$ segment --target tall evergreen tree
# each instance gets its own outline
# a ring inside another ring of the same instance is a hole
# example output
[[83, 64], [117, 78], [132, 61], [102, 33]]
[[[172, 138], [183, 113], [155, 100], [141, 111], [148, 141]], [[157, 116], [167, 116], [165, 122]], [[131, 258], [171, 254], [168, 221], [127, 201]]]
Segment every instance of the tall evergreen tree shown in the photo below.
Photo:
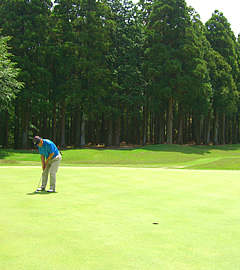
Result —
[[76, 18], [73, 23], [75, 44], [75, 64], [74, 80], [77, 84], [72, 93], [72, 97], [74, 97], [74, 102], [76, 119], [75, 146], [84, 146], [86, 143], [86, 120], [90, 121], [94, 119], [96, 115], [100, 116], [103, 109], [102, 99], [106, 94], [107, 89], [111, 83], [110, 72], [107, 62], [107, 57], [111, 41], [110, 38], [110, 34], [113, 26], [111, 16], [111, 11], [105, 2], [93, 0], [89, 1], [83, 0], [76, 1]]
[[[27, 148], [30, 141], [29, 136], [33, 130], [29, 130], [32, 119], [32, 112], [47, 110], [47, 103], [45, 97], [46, 96], [45, 92], [48, 88], [49, 76], [44, 66], [45, 52], [45, 45], [47, 30], [47, 24], [48, 18], [52, 4], [50, 0], [35, 0], [31, 1], [15, 0], [3, 0], [0, 12], [0, 28], [2, 28], [3, 33], [13, 37], [9, 43], [12, 48], [14, 59], [18, 64], [18, 66], [21, 70], [19, 75], [19, 79], [24, 82], [25, 86], [19, 94], [15, 103], [16, 118], [15, 129], [15, 147]], [[19, 138], [21, 138], [21, 144], [18, 143]], [[19, 126], [21, 122], [21, 130]]]
[[[186, 5], [185, 1], [154, 1], [153, 10], [150, 16], [148, 24], [148, 46], [145, 53], [146, 59], [145, 68], [147, 72], [151, 89], [155, 92], [153, 97], [159, 97], [153, 99], [153, 103], [166, 100], [163, 104], [167, 105], [167, 143], [173, 143], [173, 118], [174, 104], [178, 104], [179, 116], [180, 123], [178, 133], [182, 133], [181, 121], [184, 108], [194, 107], [197, 100], [203, 96], [209, 96], [211, 91], [208, 74], [207, 65], [203, 57], [203, 45], [194, 28], [190, 15], [190, 11]], [[202, 98], [201, 101], [205, 102], [206, 98]], [[182, 138], [179, 138], [179, 142], [182, 143]]]
[[23, 85], [17, 79], [20, 70], [16, 68], [16, 63], [11, 61], [11, 54], [9, 51], [10, 48], [6, 45], [9, 40], [9, 37], [0, 37], [0, 117], [2, 120], [0, 126], [1, 130], [0, 135], [0, 144], [2, 143], [3, 147], [8, 148], [9, 144], [9, 117], [12, 111], [12, 107], [13, 101], [16, 97], [16, 95]]
[[74, 59], [76, 45], [74, 41], [73, 22], [76, 18], [76, 13], [74, 1], [56, 0], [49, 21], [50, 28], [49, 32], [47, 56], [48, 69], [52, 76], [51, 85], [51, 90], [49, 94], [51, 108], [52, 132], [52, 138], [59, 146], [66, 146], [66, 103], [73, 87], [74, 83], [72, 79], [75, 65], [75, 57]]
[[12, 62], [11, 59], [12, 55], [9, 51], [10, 49], [7, 45], [7, 43], [10, 39], [10, 37], [5, 37], [1, 36], [0, 39], [0, 111], [9, 109], [11, 107], [11, 103], [16, 97], [16, 95], [22, 87], [23, 85], [17, 79], [19, 73], [19, 69], [15, 67], [17, 63]]
[[[213, 91], [212, 100], [212, 106], [214, 113], [213, 139], [214, 144], [225, 144], [225, 125], [223, 129], [222, 125], [225, 123], [225, 114], [232, 115], [236, 110], [236, 104], [238, 96], [236, 91], [236, 87], [235, 83], [231, 74], [231, 67], [219, 53], [213, 50], [212, 51], [209, 59], [209, 63], [211, 82]], [[219, 139], [219, 120], [221, 120], [220, 127], [222, 127], [221, 134], [223, 136]]]
[[[209, 21], [206, 22], [206, 26], [208, 31], [206, 35], [213, 49], [219, 53], [223, 58], [223, 59], [217, 56], [217, 61], [216, 65], [219, 81], [217, 86], [215, 80], [212, 84], [218, 89], [215, 88], [215, 91], [222, 92], [221, 96], [218, 96], [218, 101], [222, 105], [215, 107], [215, 130], [214, 143], [225, 144], [226, 130], [226, 116], [232, 116], [237, 110], [237, 105], [239, 92], [237, 80], [238, 80], [239, 74], [238, 58], [236, 50], [236, 39], [229, 23], [222, 13], [216, 10], [213, 14]], [[220, 126], [220, 133], [218, 137], [218, 126]], [[224, 61], [226, 62], [224, 65]]]
[[[120, 138], [124, 140], [128, 143], [139, 143], [141, 138], [139, 137], [140, 133], [141, 108], [142, 96], [142, 87], [141, 64], [143, 37], [143, 28], [138, 17], [139, 16], [137, 7], [129, 0], [123, 1], [107, 1], [111, 9], [114, 17], [115, 29], [111, 34], [111, 38], [112, 42], [108, 56], [113, 83], [106, 97], [106, 103], [108, 103], [107, 119], [108, 123], [107, 144], [120, 145]], [[122, 136], [120, 133], [122, 128]]]

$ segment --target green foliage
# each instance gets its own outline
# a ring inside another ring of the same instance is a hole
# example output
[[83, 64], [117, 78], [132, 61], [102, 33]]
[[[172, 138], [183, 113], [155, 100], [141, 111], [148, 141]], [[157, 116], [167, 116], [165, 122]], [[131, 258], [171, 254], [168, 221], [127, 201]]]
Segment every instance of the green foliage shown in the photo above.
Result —
[[210, 20], [206, 22], [206, 26], [208, 30], [206, 34], [207, 37], [213, 49], [220, 53], [226, 60], [228, 62], [232, 69], [232, 75], [234, 79], [235, 80], [238, 75], [239, 71], [237, 60], [236, 45], [236, 39], [232, 30], [231, 29], [230, 24], [227, 20], [222, 13], [216, 10]]
[[210, 43], [212, 47], [216, 52], [212, 52], [213, 63], [210, 62], [211, 77], [211, 81], [213, 88], [214, 95], [213, 98], [213, 105], [215, 110], [226, 113], [230, 115], [235, 112], [237, 107], [238, 99], [240, 89], [238, 86], [237, 79], [239, 75], [239, 65], [238, 61], [236, 40], [228, 22], [226, 18], [219, 11], [215, 11], [213, 15], [210, 20], [206, 22], [207, 31], [206, 36]]
[[143, 41], [143, 28], [138, 17], [139, 12], [136, 6], [130, 1], [108, 1], [110, 7], [112, 12], [115, 25], [114, 31], [111, 34], [111, 44], [108, 56], [112, 79], [112, 85], [108, 94], [106, 104], [110, 98], [112, 100], [111, 105], [111, 111], [118, 115], [121, 114], [122, 108], [131, 105], [140, 106], [142, 101], [142, 87], [143, 81], [141, 73], [141, 60]]
[[214, 109], [222, 113], [222, 112], [230, 114], [235, 112], [236, 108], [236, 104], [238, 97], [237, 89], [230, 71], [232, 70], [230, 66], [222, 56], [216, 51], [212, 51], [212, 55], [211, 57], [213, 61], [209, 61], [210, 74], [213, 91], [213, 98], [212, 100]]
[[[195, 27], [195, 23], [199, 25], [199, 21], [192, 21], [187, 7], [184, 1], [156, 1], [153, 5], [153, 10], [150, 15], [148, 25], [148, 42], [146, 46], [144, 68], [150, 83], [150, 96], [154, 96], [153, 102], [161, 102], [165, 98], [172, 96], [180, 103], [184, 103], [187, 107], [194, 108], [198, 99], [198, 105], [201, 111], [209, 107], [209, 99], [211, 92], [210, 80], [207, 67], [207, 63], [204, 59], [204, 51], [203, 53], [204, 41], [203, 34], [200, 28]], [[199, 103], [199, 98], [203, 96], [201, 103]]]
[[37, 121], [35, 112], [37, 111], [45, 119], [45, 113], [49, 108], [48, 98], [49, 92], [48, 93], [51, 78], [51, 74], [49, 74], [46, 68], [46, 42], [48, 30], [48, 17], [53, 3], [49, 0], [38, 0], [32, 1], [10, 0], [8, 1], [3, 1], [2, 7], [0, 11], [0, 26], [4, 35], [8, 35], [12, 37], [8, 45], [12, 48], [13, 60], [17, 63], [17, 67], [20, 68], [19, 76], [19, 80], [24, 82], [24, 87], [19, 91], [15, 105], [16, 115], [17, 116], [15, 124], [16, 126], [20, 125], [20, 119], [19, 115], [21, 115], [21, 129], [22, 136], [15, 134], [15, 138], [21, 138], [21, 143], [22, 147], [27, 148], [29, 143], [29, 136], [33, 131], [30, 127], [35, 125]]
[[[240, 75], [239, 69], [240, 61], [240, 47], [227, 20], [220, 11], [215, 11], [211, 19], [204, 26], [195, 10], [187, 6], [184, 0], [141, 0], [136, 5], [130, 0], [54, 0], [36, 0], [32, 1], [16, 0], [2, 0], [0, 4], [0, 28], [4, 37], [12, 36], [8, 42], [12, 55], [1, 53], [1, 57], [9, 60], [9, 67], [20, 74], [17, 80], [24, 82], [24, 87], [15, 92], [18, 87], [8, 83], [9, 92], [1, 88], [1, 106], [8, 104], [8, 114], [2, 113], [4, 120], [1, 125], [0, 145], [8, 147], [8, 136], [15, 148], [27, 148], [32, 146], [30, 137], [36, 133], [54, 140], [59, 145], [85, 145], [87, 141], [92, 144], [120, 145], [120, 142], [133, 144], [160, 143], [183, 143], [194, 142], [198, 144], [213, 141], [218, 137], [218, 126], [221, 127], [222, 143], [238, 142]], [[4, 70], [16, 80], [16, 74]], [[218, 113], [222, 123], [218, 124]]]
[[11, 39], [8, 37], [2, 37], [4, 36], [0, 37], [0, 111], [9, 109], [11, 106], [12, 101], [15, 99], [16, 95], [20, 90], [23, 86], [23, 84], [18, 81], [17, 78], [19, 73], [19, 69], [15, 67], [17, 66], [15, 65], [17, 64], [12, 61], [11, 60], [12, 54], [8, 52], [10, 48], [7, 46], [7, 42]]

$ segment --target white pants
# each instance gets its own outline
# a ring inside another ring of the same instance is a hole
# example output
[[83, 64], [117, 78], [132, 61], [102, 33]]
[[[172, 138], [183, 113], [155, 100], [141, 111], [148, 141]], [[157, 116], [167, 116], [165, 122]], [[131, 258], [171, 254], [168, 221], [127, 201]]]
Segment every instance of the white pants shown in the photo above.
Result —
[[42, 185], [41, 187], [45, 189], [48, 181], [48, 174], [50, 174], [50, 189], [54, 189], [55, 191], [56, 183], [56, 174], [57, 172], [62, 158], [60, 152], [56, 157], [50, 160], [47, 164], [44, 170], [43, 169], [42, 178]]

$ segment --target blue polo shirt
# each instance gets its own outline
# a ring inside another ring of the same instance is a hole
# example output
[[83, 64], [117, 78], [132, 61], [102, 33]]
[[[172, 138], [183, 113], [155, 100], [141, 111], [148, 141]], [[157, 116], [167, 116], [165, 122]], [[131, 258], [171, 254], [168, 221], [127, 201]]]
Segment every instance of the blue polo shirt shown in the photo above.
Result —
[[55, 144], [51, 141], [47, 139], [41, 139], [43, 140], [43, 144], [42, 147], [38, 147], [39, 151], [40, 154], [45, 156], [46, 160], [50, 154], [53, 153], [54, 153], [53, 158], [55, 158], [59, 153], [59, 152]]

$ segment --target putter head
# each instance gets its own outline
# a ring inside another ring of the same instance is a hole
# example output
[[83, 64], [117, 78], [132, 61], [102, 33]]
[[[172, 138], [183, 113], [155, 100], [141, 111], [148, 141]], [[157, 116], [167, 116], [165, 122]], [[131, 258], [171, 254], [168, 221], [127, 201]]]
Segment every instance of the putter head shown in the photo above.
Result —
[[38, 189], [37, 191], [36, 189], [35, 193], [39, 193]]

